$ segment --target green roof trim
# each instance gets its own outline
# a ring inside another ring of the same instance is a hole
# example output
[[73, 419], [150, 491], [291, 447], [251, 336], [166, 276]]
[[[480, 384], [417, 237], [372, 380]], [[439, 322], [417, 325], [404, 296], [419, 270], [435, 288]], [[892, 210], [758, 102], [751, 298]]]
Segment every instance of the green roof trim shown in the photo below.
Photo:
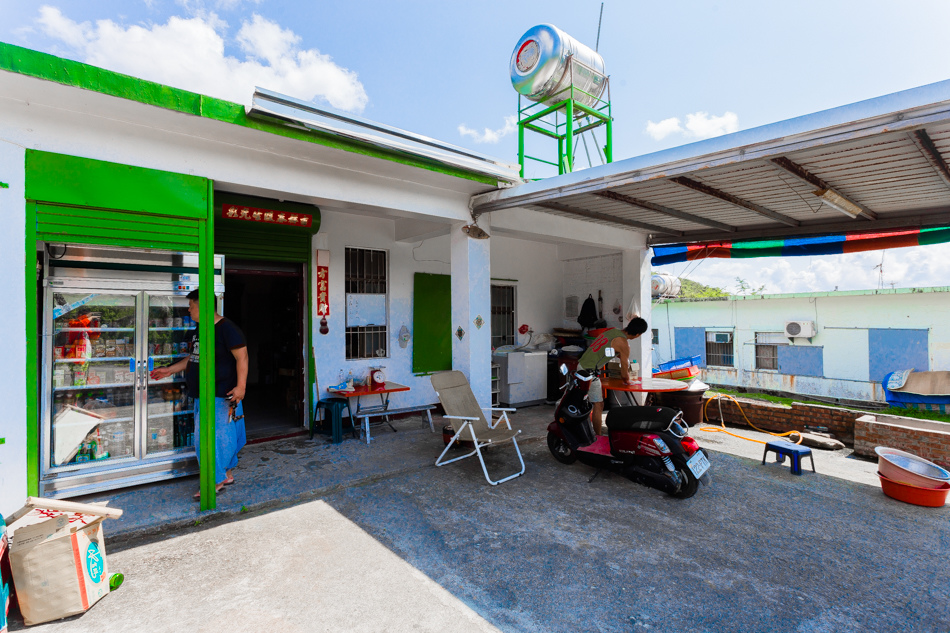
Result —
[[297, 140], [315, 143], [332, 148], [373, 157], [493, 186], [499, 185], [497, 179], [398, 152], [386, 150], [315, 131], [308, 132], [272, 123], [248, 119], [243, 105], [172, 87], [0, 41], [0, 69], [158, 107], [240, 126]]

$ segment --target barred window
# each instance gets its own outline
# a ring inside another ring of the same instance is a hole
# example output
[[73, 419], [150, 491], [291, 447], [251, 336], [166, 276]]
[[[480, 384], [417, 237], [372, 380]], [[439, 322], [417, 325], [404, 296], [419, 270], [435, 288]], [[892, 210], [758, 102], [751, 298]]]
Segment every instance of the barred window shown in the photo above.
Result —
[[777, 350], [779, 345], [787, 345], [788, 341], [783, 333], [773, 332], [755, 332], [755, 365], [756, 369], [777, 370]]
[[388, 281], [387, 252], [380, 250], [353, 248], [347, 247], [345, 251], [346, 334], [346, 359], [357, 359], [386, 357], [388, 353], [387, 301]]
[[706, 332], [706, 366], [734, 367], [733, 337], [731, 332]]
[[511, 345], [516, 343], [515, 332], [515, 287], [506, 285], [491, 285], [491, 343], [493, 348], [505, 345]]

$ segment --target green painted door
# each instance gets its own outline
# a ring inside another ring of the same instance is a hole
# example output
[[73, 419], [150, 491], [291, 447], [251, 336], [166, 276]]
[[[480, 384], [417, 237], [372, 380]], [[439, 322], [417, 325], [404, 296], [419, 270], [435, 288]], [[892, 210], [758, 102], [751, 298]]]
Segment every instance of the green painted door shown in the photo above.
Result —
[[415, 273], [413, 297], [413, 373], [429, 373], [452, 369], [451, 276], [421, 273]]

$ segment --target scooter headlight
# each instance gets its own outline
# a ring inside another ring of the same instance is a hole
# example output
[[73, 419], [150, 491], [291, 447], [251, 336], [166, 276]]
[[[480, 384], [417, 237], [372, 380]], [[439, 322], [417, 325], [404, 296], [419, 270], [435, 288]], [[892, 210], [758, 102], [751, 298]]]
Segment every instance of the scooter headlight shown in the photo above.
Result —
[[663, 453], [669, 453], [671, 452], [668, 446], [662, 438], [657, 437], [653, 438], [653, 442], [658, 449]]

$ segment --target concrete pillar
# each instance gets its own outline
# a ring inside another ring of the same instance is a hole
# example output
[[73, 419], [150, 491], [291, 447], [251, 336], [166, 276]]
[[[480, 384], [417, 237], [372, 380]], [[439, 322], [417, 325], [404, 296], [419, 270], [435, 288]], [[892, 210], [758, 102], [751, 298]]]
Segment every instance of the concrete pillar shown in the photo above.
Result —
[[25, 305], [26, 279], [34, 280], [25, 258], [24, 236], [26, 228], [25, 217], [25, 152], [23, 148], [12, 143], [0, 142], [0, 197], [0, 216], [4, 219], [3, 230], [0, 235], [0, 296], [5, 298], [4, 326], [7, 335], [0, 339], [0, 355], [6, 368], [0, 387], [0, 399], [3, 403], [3, 420], [0, 424], [0, 437], [4, 438], [4, 443], [0, 445], [0, 515], [11, 514], [22, 506], [24, 499], [31, 493], [28, 489], [28, 453], [38, 451], [37, 433], [32, 434], [33, 445], [28, 445], [28, 425], [36, 429], [36, 419], [28, 419], [25, 397], [28, 389], [36, 390], [36, 380], [29, 380], [24, 370], [27, 366], [26, 336], [36, 337], [35, 332], [27, 332], [26, 313], [36, 309], [36, 305]]
[[652, 350], [651, 277], [652, 273], [650, 262], [652, 255], [652, 249], [648, 248], [626, 250], [622, 251], [624, 311], [625, 315], [629, 308], [631, 301], [635, 296], [640, 307], [640, 316], [647, 321], [649, 328], [641, 337], [631, 342], [631, 357], [637, 360], [640, 367], [641, 374], [649, 376], [652, 369]]
[[[465, 223], [454, 223], [451, 230], [451, 274], [452, 348], [453, 368], [465, 374], [481, 407], [491, 407], [491, 331], [490, 264], [490, 239], [479, 240], [470, 238], [460, 230]], [[490, 232], [487, 216], [482, 216], [478, 222], [481, 227]], [[479, 316], [482, 323], [480, 328], [475, 324]], [[460, 327], [464, 332], [461, 338], [457, 335]]]

